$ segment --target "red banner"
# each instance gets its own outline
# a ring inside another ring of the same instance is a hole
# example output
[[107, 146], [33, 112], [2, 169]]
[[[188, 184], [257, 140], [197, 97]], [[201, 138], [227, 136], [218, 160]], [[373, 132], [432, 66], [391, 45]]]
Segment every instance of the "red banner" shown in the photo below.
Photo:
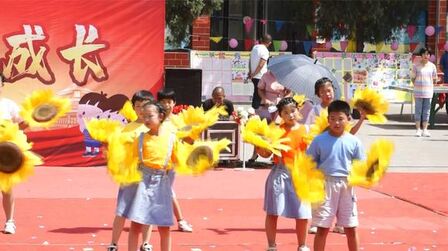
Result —
[[1, 96], [11, 99], [20, 104], [31, 91], [50, 87], [57, 95], [71, 98], [73, 111], [60, 120], [52, 130], [27, 132], [34, 144], [35, 151], [44, 157], [46, 165], [70, 165], [79, 166], [104, 164], [100, 146], [96, 143], [90, 145], [81, 121], [90, 117], [102, 117], [106, 114], [118, 120], [124, 120], [118, 113], [123, 104], [136, 91], [142, 89], [150, 90], [154, 93], [162, 84], [163, 68], [165, 1], [161, 0], [48, 0], [44, 1], [28, 0], [3, 0], [0, 18], [0, 69], [7, 81], [1, 91]]

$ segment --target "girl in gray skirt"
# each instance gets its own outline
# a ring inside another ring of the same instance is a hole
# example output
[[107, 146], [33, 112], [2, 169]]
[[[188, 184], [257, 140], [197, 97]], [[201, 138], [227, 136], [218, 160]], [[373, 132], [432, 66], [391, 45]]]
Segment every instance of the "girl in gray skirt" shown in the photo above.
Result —
[[[305, 135], [306, 131], [305, 127], [297, 122], [299, 116], [296, 101], [292, 98], [288, 97], [281, 100], [277, 105], [279, 115], [284, 122], [280, 125], [285, 131], [284, 138], [288, 138], [291, 140], [287, 143], [292, 149], [288, 151], [282, 151], [282, 157], [274, 156], [274, 164], [268, 177], [266, 182], [265, 189], [264, 210], [266, 211], [265, 228], [268, 244], [269, 245], [267, 251], [276, 251], [276, 237], [278, 216], [295, 219], [296, 223], [296, 232], [298, 243], [298, 250], [303, 251], [310, 250], [306, 245], [307, 227], [308, 219], [311, 219], [311, 206], [307, 203], [301, 202], [296, 195], [292, 182], [290, 174], [284, 163], [292, 163], [294, 156], [297, 151], [305, 151], [307, 146], [304, 142], [302, 137]], [[257, 148], [257, 152], [262, 156], [270, 155], [266, 150]]]
[[138, 237], [142, 230], [144, 225], [157, 225], [160, 236], [161, 251], [167, 251], [171, 250], [171, 245], [170, 226], [174, 225], [172, 214], [172, 199], [171, 184], [169, 174], [172, 164], [172, 159], [175, 159], [173, 152], [176, 142], [175, 135], [167, 130], [161, 130], [160, 128], [165, 116], [164, 110], [160, 104], [146, 103], [142, 111], [144, 123], [149, 129], [149, 132], [140, 134], [139, 138], [135, 145], [138, 150], [137, 154], [139, 161], [139, 169], [142, 174], [142, 180], [130, 188], [125, 190], [122, 198], [128, 198], [118, 202], [117, 211], [121, 212], [121, 215], [131, 221], [128, 244], [128, 250], [137, 250], [138, 242]]

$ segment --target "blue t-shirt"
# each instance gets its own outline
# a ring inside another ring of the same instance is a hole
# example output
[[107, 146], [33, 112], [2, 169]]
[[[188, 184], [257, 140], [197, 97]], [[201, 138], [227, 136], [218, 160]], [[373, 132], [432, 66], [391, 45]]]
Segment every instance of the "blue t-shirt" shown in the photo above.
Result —
[[356, 159], [364, 159], [364, 150], [359, 139], [346, 131], [341, 137], [334, 137], [327, 131], [315, 137], [307, 151], [307, 154], [313, 157], [317, 164], [319, 169], [323, 171], [326, 176], [343, 177], [347, 177], [351, 169], [352, 161]]

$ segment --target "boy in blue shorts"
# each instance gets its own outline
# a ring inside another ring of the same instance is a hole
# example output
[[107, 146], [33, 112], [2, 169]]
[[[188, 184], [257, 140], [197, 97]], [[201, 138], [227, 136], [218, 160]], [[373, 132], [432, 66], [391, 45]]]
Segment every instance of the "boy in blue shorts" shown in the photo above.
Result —
[[313, 225], [318, 227], [317, 233], [314, 240], [314, 251], [321, 251], [325, 250], [326, 239], [333, 221], [336, 216], [339, 225], [343, 226], [347, 237], [348, 247], [350, 251], [358, 250], [359, 242], [357, 232], [358, 220], [357, 213], [356, 198], [353, 187], [348, 185], [347, 177], [349, 174], [353, 160], [358, 159], [364, 159], [364, 150], [359, 139], [344, 130], [350, 119], [350, 106], [344, 101], [337, 100], [330, 103], [328, 110], [328, 115], [329, 129], [315, 138], [306, 153], [314, 158], [319, 168], [324, 172], [326, 181], [325, 187], [326, 191], [326, 197], [323, 203], [313, 213]]

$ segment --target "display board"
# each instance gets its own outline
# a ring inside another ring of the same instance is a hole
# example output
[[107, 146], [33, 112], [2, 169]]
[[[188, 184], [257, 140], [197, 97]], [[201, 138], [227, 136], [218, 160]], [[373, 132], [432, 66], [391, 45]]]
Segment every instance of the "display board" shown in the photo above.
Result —
[[[190, 53], [190, 68], [202, 69], [202, 100], [209, 98], [213, 89], [217, 86], [221, 86], [225, 89], [226, 97], [234, 102], [250, 102], [253, 94], [253, 85], [250, 80], [246, 82], [249, 70], [249, 65], [250, 51], [198, 51], [192, 50]], [[274, 56], [286, 54], [292, 54], [289, 52], [270, 52], [270, 56]]]
[[387, 100], [397, 102], [401, 101], [405, 102], [409, 101], [410, 96], [402, 92], [390, 89], [390, 86], [396, 85], [405, 86], [409, 86], [411, 82], [410, 76], [412, 64], [412, 54], [382, 53], [353, 53], [319, 52], [317, 54], [318, 60], [332, 70], [339, 82], [344, 84], [344, 97], [349, 101], [353, 95], [355, 89], [367, 86], [377, 90], [384, 95]]

